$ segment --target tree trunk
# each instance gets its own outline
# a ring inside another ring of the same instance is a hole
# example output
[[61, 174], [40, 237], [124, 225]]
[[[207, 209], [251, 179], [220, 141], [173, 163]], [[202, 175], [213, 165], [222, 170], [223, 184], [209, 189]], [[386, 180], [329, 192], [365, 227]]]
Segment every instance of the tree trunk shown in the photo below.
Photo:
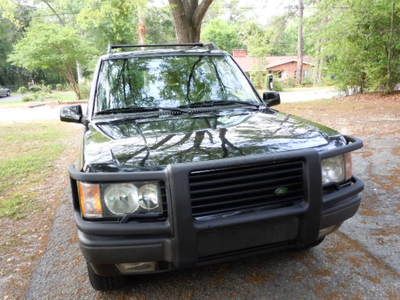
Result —
[[387, 50], [387, 80], [385, 90], [386, 94], [392, 91], [394, 87], [394, 85], [392, 82], [392, 54], [394, 46], [393, 43], [394, 22], [395, 8], [395, 1], [392, 1], [392, 5], [390, 21], [390, 29], [388, 45]]
[[201, 24], [205, 14], [207, 10], [213, 1], [214, 0], [202, 0], [199, 4], [197, 0], [169, 0], [169, 2], [173, 17], [174, 21], [177, 40], [180, 43], [188, 43], [199, 42], [200, 38], [201, 28]]
[[298, 23], [299, 21], [298, 28], [298, 37], [297, 58], [297, 65], [296, 76], [297, 84], [302, 84], [303, 80], [303, 70], [304, 50], [304, 43], [303, 28], [303, 24], [304, 4], [303, 0], [299, 0], [299, 18]]
[[138, 30], [138, 41], [140, 45], [144, 45], [146, 42], [146, 32], [147, 32], [146, 28], [145, 19], [143, 17], [139, 17]]
[[81, 99], [81, 95], [79, 85], [75, 77], [75, 71], [72, 67], [68, 66], [66, 70], [66, 74], [65, 75], [68, 82], [71, 87], [76, 95], [77, 99]]
[[81, 85], [84, 81], [84, 79], [81, 65], [80, 64], [77, 60], [76, 62], [76, 71], [79, 85], [80, 83]]

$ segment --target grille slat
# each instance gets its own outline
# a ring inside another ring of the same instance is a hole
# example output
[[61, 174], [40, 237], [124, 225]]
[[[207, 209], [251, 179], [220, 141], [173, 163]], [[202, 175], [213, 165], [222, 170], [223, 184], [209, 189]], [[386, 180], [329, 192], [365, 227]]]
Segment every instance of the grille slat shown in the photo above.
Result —
[[197, 217], [235, 211], [235, 210], [252, 209], [259, 207], [264, 207], [272, 209], [296, 204], [304, 199], [303, 166], [303, 162], [298, 160], [296, 161], [285, 161], [263, 162], [256, 164], [251, 164], [225, 168], [219, 168], [207, 170], [195, 171], [189, 174], [190, 195], [192, 207], [192, 213], [193, 217]]
[[257, 192], [259, 190], [264, 190], [269, 189], [267, 190], [275, 189], [282, 185], [293, 185], [295, 180], [301, 180], [302, 175], [296, 175], [294, 176], [286, 177], [278, 179], [253, 182], [250, 182], [242, 184], [226, 184], [221, 187], [214, 188], [210, 188], [205, 191], [201, 190], [191, 191], [192, 198], [192, 202], [207, 195], [213, 195], [216, 193], [225, 195], [234, 194], [240, 194], [249, 191], [253, 191]]
[[242, 175], [234, 177], [229, 177], [217, 179], [208, 180], [204, 180], [199, 182], [195, 182], [191, 183], [191, 187], [193, 191], [199, 189], [201, 190], [207, 187], [204, 186], [219, 186], [229, 184], [238, 184], [247, 180], [258, 181], [263, 181], [269, 178], [274, 178], [274, 176], [281, 176], [289, 174], [294, 175], [302, 175], [302, 170], [303, 169], [299, 168], [291, 170], [284, 170], [267, 173], [259, 173], [248, 175]]

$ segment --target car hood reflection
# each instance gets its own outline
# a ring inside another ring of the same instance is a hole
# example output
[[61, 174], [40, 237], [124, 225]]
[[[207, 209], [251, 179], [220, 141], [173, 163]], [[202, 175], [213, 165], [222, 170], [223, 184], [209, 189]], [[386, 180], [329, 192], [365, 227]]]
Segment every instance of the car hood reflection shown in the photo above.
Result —
[[314, 147], [318, 149], [341, 146], [345, 141], [336, 131], [318, 124], [293, 116], [277, 112], [247, 111], [235, 111], [229, 113], [186, 115], [174, 116], [168, 115], [155, 118], [135, 119], [124, 118], [99, 120], [90, 124], [84, 138], [84, 160], [83, 169], [91, 172], [110, 171], [159, 170], [164, 168], [169, 164], [206, 161], [239, 156], [287, 151]]

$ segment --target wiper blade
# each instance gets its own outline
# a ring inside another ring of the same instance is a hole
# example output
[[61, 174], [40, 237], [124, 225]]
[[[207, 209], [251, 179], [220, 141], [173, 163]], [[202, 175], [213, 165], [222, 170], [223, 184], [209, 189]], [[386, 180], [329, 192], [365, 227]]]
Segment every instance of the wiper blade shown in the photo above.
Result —
[[232, 100], [219, 100], [217, 101], [205, 101], [192, 103], [180, 106], [178, 107], [181, 108], [186, 108], [205, 107], [224, 106], [233, 105], [252, 106], [252, 107], [259, 108], [259, 106], [261, 105], [246, 101]]
[[134, 106], [136, 107], [132, 107], [116, 108], [103, 110], [96, 113], [96, 115], [114, 114], [119, 113], [126, 113], [145, 112], [149, 112], [153, 111], [155, 112], [170, 111], [174, 112], [183, 113], [187, 111], [180, 108], [168, 107], [140, 107]]
[[152, 111], [156, 111], [159, 109], [155, 107], [124, 107], [122, 108], [117, 108], [107, 109], [97, 112], [96, 115], [108, 114], [123, 113], [137, 112]]

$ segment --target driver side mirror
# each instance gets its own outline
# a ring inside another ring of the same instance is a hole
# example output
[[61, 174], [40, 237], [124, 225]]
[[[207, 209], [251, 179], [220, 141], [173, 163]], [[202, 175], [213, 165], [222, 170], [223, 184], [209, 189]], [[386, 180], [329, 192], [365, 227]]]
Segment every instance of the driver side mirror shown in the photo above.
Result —
[[270, 107], [275, 105], [279, 105], [281, 103], [280, 98], [280, 96], [278, 92], [264, 92], [263, 95], [263, 101], [266, 106]]
[[61, 108], [60, 113], [60, 120], [66, 122], [68, 122], [81, 123], [82, 121], [83, 116], [82, 109], [81, 105], [75, 105], [71, 106], [66, 106]]

